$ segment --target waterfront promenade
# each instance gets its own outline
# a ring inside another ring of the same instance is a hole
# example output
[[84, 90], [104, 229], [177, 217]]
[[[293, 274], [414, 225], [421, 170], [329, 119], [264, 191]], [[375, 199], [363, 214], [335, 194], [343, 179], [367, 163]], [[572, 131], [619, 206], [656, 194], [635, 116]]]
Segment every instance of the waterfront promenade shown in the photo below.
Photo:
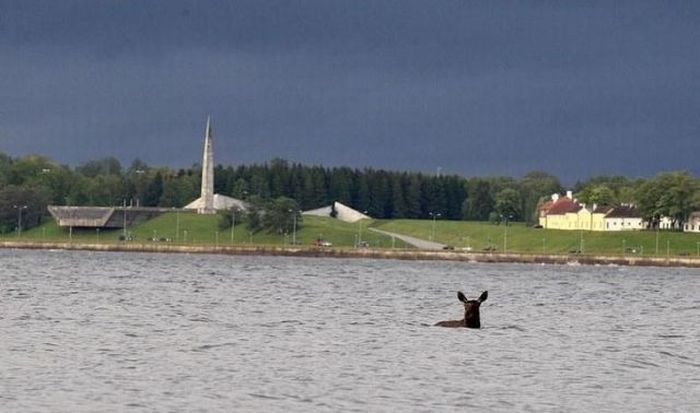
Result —
[[365, 248], [344, 248], [300, 246], [232, 245], [213, 245], [209, 244], [193, 245], [154, 243], [100, 243], [66, 242], [0, 241], [0, 248], [99, 251], [165, 253], [282, 256], [381, 259], [459, 261], [463, 262], [502, 263], [554, 264], [567, 265], [617, 265], [640, 266], [680, 267], [700, 268], [700, 257], [650, 257], [634, 255], [621, 256], [607, 255], [505, 253], [491, 252], [473, 252], [445, 250], [395, 249]]

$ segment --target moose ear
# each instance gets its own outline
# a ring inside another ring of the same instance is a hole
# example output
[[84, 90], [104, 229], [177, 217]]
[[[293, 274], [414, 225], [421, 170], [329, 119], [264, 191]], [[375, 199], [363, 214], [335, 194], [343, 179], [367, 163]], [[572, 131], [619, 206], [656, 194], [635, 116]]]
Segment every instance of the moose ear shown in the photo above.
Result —
[[458, 292], [457, 296], [460, 301], [466, 303], [468, 301], [467, 299], [461, 291], [458, 291]]
[[480, 303], [487, 300], [488, 296], [488, 291], [484, 291], [480, 296], [478, 300]]

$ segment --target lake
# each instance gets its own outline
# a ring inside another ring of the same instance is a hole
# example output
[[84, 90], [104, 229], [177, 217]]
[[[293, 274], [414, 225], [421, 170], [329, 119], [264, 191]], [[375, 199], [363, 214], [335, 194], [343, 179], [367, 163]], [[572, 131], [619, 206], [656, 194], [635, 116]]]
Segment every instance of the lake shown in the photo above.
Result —
[[[321, 411], [471, 411], [606, 411], [700, 411], [700, 269], [631, 267], [531, 265], [199, 255], [0, 250], [0, 411], [102, 412]], [[481, 330], [432, 327], [436, 321], [462, 318], [464, 308], [455, 295], [459, 289], [472, 299], [487, 289], [490, 297], [481, 307]]]

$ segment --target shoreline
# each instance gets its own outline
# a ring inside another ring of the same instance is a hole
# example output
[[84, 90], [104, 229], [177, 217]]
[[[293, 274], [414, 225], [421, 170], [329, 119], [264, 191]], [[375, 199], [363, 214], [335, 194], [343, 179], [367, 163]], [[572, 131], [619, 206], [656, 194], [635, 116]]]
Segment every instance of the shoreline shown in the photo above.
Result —
[[66, 242], [1, 241], [0, 248], [6, 249], [71, 250], [88, 251], [121, 252], [172, 253], [274, 256], [333, 258], [395, 259], [402, 260], [449, 261], [488, 263], [558, 264], [563, 265], [614, 265], [700, 268], [700, 257], [661, 257], [549, 254], [505, 253], [395, 249], [368, 249], [289, 246], [241, 245], [184, 245], [123, 243], [114, 244]]

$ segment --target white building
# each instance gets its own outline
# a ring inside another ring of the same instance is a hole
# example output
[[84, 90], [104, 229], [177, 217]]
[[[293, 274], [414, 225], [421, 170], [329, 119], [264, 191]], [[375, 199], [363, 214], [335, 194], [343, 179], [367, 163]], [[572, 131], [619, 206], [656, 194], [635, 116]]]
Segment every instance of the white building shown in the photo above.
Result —
[[618, 231], [641, 230], [645, 228], [643, 219], [637, 210], [633, 205], [626, 205], [624, 204], [613, 208], [604, 216], [605, 231]]
[[697, 211], [690, 214], [684, 226], [683, 231], [686, 232], [696, 232], [700, 233], [700, 211]]
[[664, 216], [660, 218], [659, 223], [659, 228], [662, 229], [669, 229], [676, 230], [681, 229], [679, 224], [671, 218], [669, 217]]

